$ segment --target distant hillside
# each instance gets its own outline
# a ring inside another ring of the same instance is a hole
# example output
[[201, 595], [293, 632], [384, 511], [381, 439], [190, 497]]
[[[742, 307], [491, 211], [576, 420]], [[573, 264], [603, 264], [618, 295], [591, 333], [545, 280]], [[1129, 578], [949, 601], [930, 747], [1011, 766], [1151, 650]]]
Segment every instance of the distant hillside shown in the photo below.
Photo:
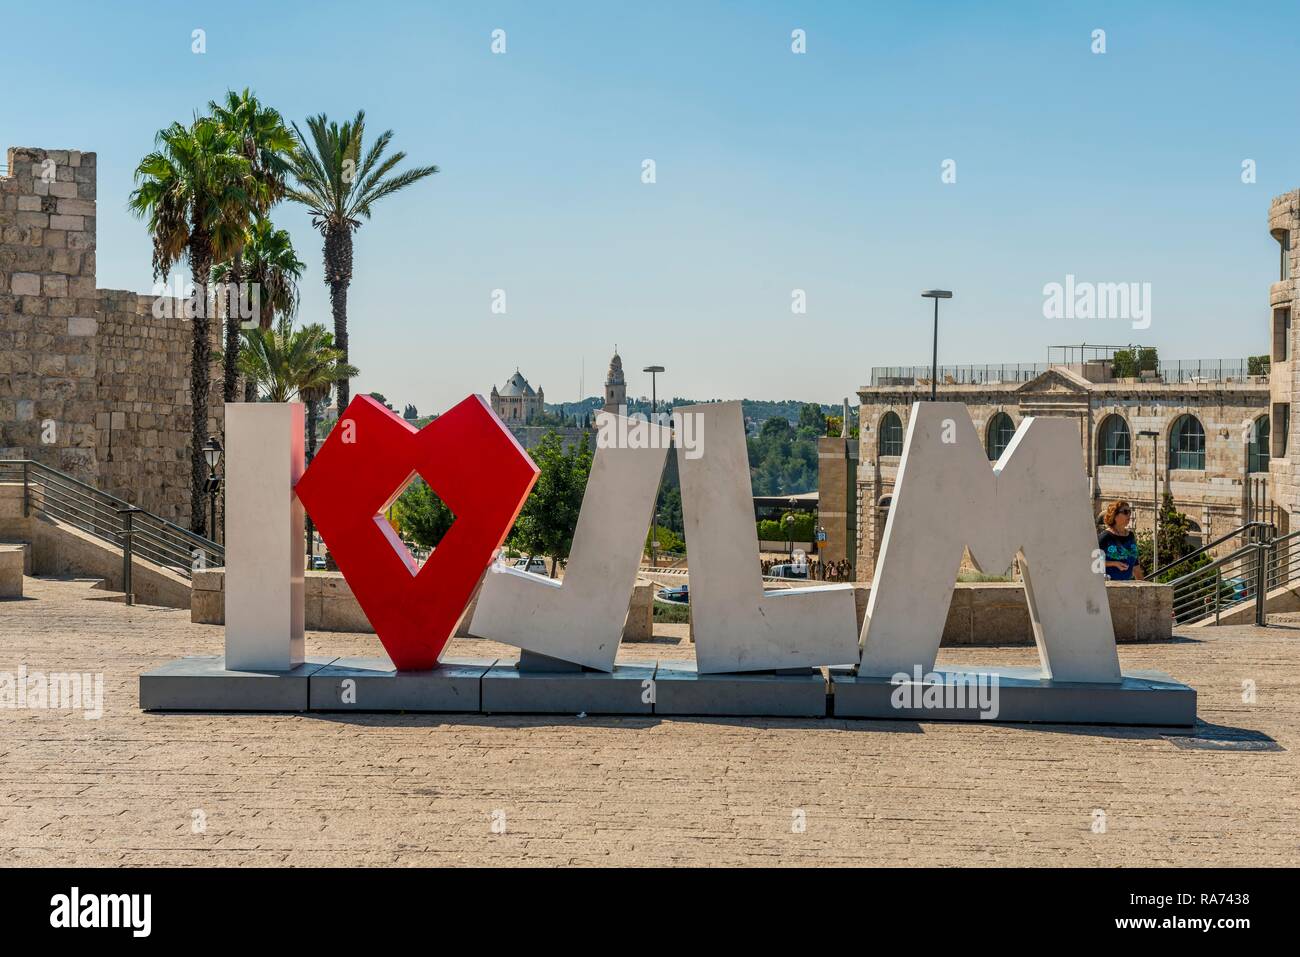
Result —
[[[742, 411], [747, 424], [747, 430], [751, 435], [760, 432], [765, 421], [772, 418], [782, 418], [792, 425], [798, 425], [801, 411], [808, 403], [792, 400], [775, 401], [742, 399]], [[593, 396], [579, 402], [545, 403], [546, 412], [565, 417], [592, 415], [603, 407], [603, 397]], [[718, 401], [674, 397], [670, 400], [660, 400], [659, 407], [660, 411], [680, 405], [697, 404], [702, 401]], [[649, 413], [650, 402], [635, 399], [629, 401], [629, 413]], [[818, 405], [824, 415], [839, 415], [842, 410], [840, 405]]]

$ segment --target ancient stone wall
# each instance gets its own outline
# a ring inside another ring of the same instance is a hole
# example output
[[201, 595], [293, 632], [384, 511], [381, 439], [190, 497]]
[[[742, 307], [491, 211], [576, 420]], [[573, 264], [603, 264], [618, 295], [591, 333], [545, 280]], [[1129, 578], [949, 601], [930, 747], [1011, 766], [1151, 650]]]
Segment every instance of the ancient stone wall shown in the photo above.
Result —
[[[0, 178], [0, 458], [32, 458], [183, 525], [189, 522], [190, 368], [190, 326], [188, 320], [153, 317], [154, 296], [96, 288], [96, 155], [92, 153], [14, 147], [8, 151], [8, 175]], [[220, 376], [215, 364], [207, 431], [220, 432]]]

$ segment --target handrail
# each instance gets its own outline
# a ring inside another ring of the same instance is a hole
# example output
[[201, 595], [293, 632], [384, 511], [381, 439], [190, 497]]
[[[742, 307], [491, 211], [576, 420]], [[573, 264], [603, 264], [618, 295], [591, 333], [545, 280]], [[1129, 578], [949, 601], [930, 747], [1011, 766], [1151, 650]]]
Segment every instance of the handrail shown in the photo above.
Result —
[[0, 481], [22, 481], [24, 515], [35, 514], [48, 516], [71, 525], [123, 551], [125, 557], [132, 553], [191, 579], [194, 568], [219, 567], [224, 565], [224, 547], [219, 544], [52, 467], [30, 459], [0, 459]]
[[1266, 563], [1260, 560], [1261, 554], [1272, 550], [1272, 544], [1255, 542], [1245, 545], [1224, 556], [1190, 571], [1168, 583], [1173, 592], [1173, 617], [1178, 624], [1188, 624], [1213, 616], [1217, 624], [1223, 611], [1255, 599], [1257, 622], [1262, 618], [1261, 596], [1268, 590], [1265, 579]]
[[[1300, 580], [1300, 548], [1293, 547], [1300, 539], [1300, 530], [1277, 538], [1268, 537], [1245, 544], [1231, 552], [1168, 582], [1173, 591], [1173, 616], [1178, 624], [1189, 624], [1213, 616], [1217, 625], [1223, 611], [1253, 602], [1256, 625], [1267, 625], [1267, 603], [1269, 592]], [[1193, 556], [1189, 555], [1173, 564], [1178, 564]]]
[[[1151, 572], [1147, 577], [1150, 579], [1188, 561], [1207, 553], [1222, 543], [1238, 536], [1253, 527], [1265, 528], [1275, 530], [1273, 523], [1256, 520], [1244, 524], [1228, 532], [1205, 545]], [[1266, 537], [1270, 540], [1274, 537], [1270, 535]]]

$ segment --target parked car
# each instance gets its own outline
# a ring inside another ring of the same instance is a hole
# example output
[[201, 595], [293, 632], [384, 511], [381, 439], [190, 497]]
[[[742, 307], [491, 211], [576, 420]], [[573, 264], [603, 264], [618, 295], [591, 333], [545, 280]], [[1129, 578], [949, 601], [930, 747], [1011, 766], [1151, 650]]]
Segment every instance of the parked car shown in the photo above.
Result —
[[325, 570], [327, 566], [325, 556], [313, 556], [311, 563], [311, 568], [314, 570]]
[[536, 556], [518, 558], [514, 563], [512, 567], [519, 570], [537, 574], [548, 575], [547, 567], [544, 559]]
[[769, 570], [768, 574], [772, 577], [792, 579], [808, 579], [808, 566], [805, 564], [782, 564], [774, 566]]
[[657, 593], [657, 597], [661, 600], [666, 602], [680, 604], [689, 604], [689, 585], [683, 585], [681, 586], [661, 588]]

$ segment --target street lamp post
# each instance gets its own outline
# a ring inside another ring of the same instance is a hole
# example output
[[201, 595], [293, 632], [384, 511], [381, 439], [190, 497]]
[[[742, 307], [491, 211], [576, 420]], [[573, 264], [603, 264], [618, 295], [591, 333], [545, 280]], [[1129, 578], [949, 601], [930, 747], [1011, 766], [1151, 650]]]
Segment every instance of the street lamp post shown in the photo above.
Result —
[[223, 451], [221, 444], [216, 436], [210, 436], [203, 448], [203, 454], [210, 471], [206, 484], [206, 490], [209, 496], [209, 514], [210, 518], [209, 535], [213, 542], [218, 541], [216, 511], [217, 494], [220, 488], [221, 480], [216, 470], [221, 458]]
[[1152, 439], [1153, 459], [1153, 517], [1152, 540], [1152, 576], [1159, 567], [1158, 534], [1159, 512], [1160, 508], [1158, 479], [1159, 479], [1158, 442], [1159, 432], [1154, 430], [1142, 430], [1137, 434], [1142, 438], [1148, 438]]
[[934, 327], [932, 345], [931, 390], [931, 401], [937, 401], [937, 377], [938, 373], [937, 358], [938, 310], [939, 300], [952, 298], [953, 293], [947, 290], [934, 289], [921, 292], [921, 298], [930, 298], [934, 300]]
[[793, 558], [793, 527], [795, 520], [794, 509], [797, 504], [797, 500], [792, 497], [789, 501], [790, 510], [785, 517], [785, 521], [787, 537], [788, 557], [792, 562]]
[[[662, 483], [662, 474], [656, 488], [655, 505], [655, 513], [652, 520], [651, 555], [651, 568], [656, 568], [657, 534], [657, 526], [659, 522], [658, 510]], [[651, 373], [652, 379], [652, 400], [650, 422], [655, 425], [655, 417], [657, 401], [657, 374], [665, 371], [665, 367], [658, 365], [651, 365], [643, 368], [643, 372]]]
[[650, 373], [652, 377], [652, 394], [651, 421], [654, 421], [653, 417], [656, 411], [657, 394], [656, 396], [657, 374], [665, 371], [665, 367], [658, 365], [651, 365], [643, 368], [643, 372]]

